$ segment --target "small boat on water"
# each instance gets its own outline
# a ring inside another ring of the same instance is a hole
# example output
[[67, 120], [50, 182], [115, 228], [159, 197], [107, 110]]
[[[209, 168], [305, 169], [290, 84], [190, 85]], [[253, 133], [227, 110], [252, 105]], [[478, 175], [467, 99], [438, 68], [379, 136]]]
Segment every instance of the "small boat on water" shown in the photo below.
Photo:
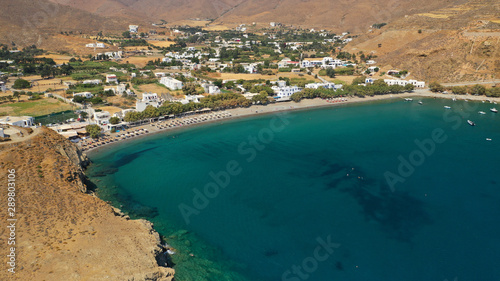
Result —
[[467, 120], [468, 124], [472, 126], [475, 126], [476, 125], [473, 121], [469, 120]]
[[495, 108], [491, 108], [490, 110], [491, 112], [498, 113], [498, 110]]
[[451, 107], [449, 106], [444, 106], [445, 109], [451, 109]]
[[418, 104], [423, 105], [423, 102], [421, 101], [419, 101]]
[[477, 113], [482, 114], [484, 114], [482, 115], [486, 114], [484, 111], [480, 111]]
[[454, 97], [451, 99], [454, 101], [456, 101], [456, 98]]
[[486, 141], [492, 141], [492, 139], [490, 138], [486, 138]]
[[409, 98], [405, 98], [405, 101], [413, 101], [413, 99]]

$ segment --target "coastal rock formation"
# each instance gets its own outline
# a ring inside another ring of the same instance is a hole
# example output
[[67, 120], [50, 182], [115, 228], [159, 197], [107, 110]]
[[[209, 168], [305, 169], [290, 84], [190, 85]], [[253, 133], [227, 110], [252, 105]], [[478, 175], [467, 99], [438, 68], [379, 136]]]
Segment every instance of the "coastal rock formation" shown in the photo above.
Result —
[[[155, 280], [162, 281], [173, 280], [174, 269], [165, 267], [165, 258], [159, 235], [152, 229], [152, 224], [144, 220], [129, 220], [100, 199], [87, 193], [82, 166], [88, 165], [88, 159], [72, 144], [50, 129], [43, 128], [24, 142], [0, 145], [0, 163], [1, 199], [5, 207], [0, 215], [2, 226], [0, 230], [2, 264], [4, 269], [0, 273], [0, 280]], [[11, 170], [15, 168], [15, 219], [15, 246], [7, 246], [7, 239], [12, 232], [5, 227], [8, 218], [7, 207], [7, 177]], [[5, 268], [8, 261], [9, 247], [15, 247], [15, 273], [8, 272]]]

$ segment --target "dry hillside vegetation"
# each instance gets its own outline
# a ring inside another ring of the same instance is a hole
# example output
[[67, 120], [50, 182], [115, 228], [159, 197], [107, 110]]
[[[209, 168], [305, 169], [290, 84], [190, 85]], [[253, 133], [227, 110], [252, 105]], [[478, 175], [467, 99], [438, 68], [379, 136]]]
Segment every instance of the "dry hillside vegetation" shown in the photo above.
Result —
[[500, 3], [492, 0], [477, 0], [469, 3], [446, 9], [442, 9], [408, 17], [398, 20], [379, 31], [360, 36], [349, 45], [347, 49], [352, 52], [373, 53], [378, 56], [377, 63], [391, 68], [411, 70], [412, 77], [429, 81], [436, 80], [446, 82], [489, 80], [500, 77], [500, 24], [495, 20], [500, 14]]

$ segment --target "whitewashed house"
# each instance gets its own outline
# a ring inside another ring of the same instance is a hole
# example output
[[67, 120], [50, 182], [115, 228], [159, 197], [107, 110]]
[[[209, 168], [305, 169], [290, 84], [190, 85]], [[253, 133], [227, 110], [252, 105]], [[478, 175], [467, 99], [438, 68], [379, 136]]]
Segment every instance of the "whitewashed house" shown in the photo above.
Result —
[[160, 83], [164, 85], [168, 88], [172, 90], [177, 90], [182, 89], [183, 85], [184, 84], [180, 81], [171, 77], [163, 77], [160, 79]]
[[414, 85], [415, 88], [423, 88], [425, 87], [425, 83], [424, 81], [410, 80], [408, 82], [413, 85]]
[[7, 89], [5, 82], [1, 81], [0, 82], [0, 91], [5, 92]]
[[106, 83], [114, 83], [118, 84], [118, 80], [116, 75], [114, 74], [109, 74], [111, 75], [106, 75]]
[[406, 81], [408, 80], [392, 79], [384, 79], [384, 81], [388, 86], [395, 85], [406, 86], [407, 84], [411, 84], [416, 88], [424, 88], [425, 86], [425, 82], [421, 81], [413, 80]]
[[14, 117], [10, 116], [6, 116], [1, 118], [0, 120], [0, 124], [23, 127], [30, 127], [34, 126], [34, 118], [30, 116], [16, 116]]
[[92, 84], [97, 85], [101, 84], [102, 81], [98, 79], [93, 79], [95, 80], [85, 80], [81, 83], [86, 84]]
[[310, 83], [305, 85], [305, 88], [313, 89], [317, 89], [323, 87], [321, 88], [329, 89], [333, 89], [337, 90], [341, 88], [342, 88], [343, 85], [342, 84], [328, 83]]
[[139, 26], [137, 25], [129, 25], [129, 32], [132, 33], [137, 33], [138, 31]]
[[73, 97], [80, 97], [89, 98], [87, 99], [93, 98], [93, 94], [90, 92], [80, 92], [78, 93], [73, 93]]
[[101, 111], [103, 112], [94, 112], [93, 118], [97, 124], [98, 125], [102, 127], [103, 126], [107, 126], [105, 125], [109, 124], [109, 120], [111, 117], [110, 113], [106, 111]]
[[213, 94], [217, 94], [221, 93], [221, 92], [218, 86], [211, 84], [202, 84], [202, 86], [206, 94], [207, 93], [213, 95]]
[[300, 92], [302, 89], [297, 86], [287, 86], [283, 87], [273, 86], [272, 88], [276, 96], [275, 98], [277, 101], [284, 100], [288, 100], [292, 94], [297, 93], [295, 92]]
[[144, 111], [147, 107], [148, 106], [152, 106], [157, 108], [161, 106], [162, 105], [162, 101], [158, 96], [156, 93], [143, 93], [142, 98], [142, 99], [137, 101], [136, 104], [136, 111], [140, 112]]

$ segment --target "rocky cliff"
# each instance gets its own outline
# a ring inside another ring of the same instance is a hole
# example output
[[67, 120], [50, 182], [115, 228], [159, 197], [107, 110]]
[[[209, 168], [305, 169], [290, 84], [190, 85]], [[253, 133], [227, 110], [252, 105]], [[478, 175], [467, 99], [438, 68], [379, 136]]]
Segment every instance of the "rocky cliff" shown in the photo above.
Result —
[[[173, 280], [174, 270], [165, 266], [164, 250], [160, 244], [160, 237], [152, 228], [152, 224], [144, 220], [129, 220], [100, 199], [88, 193], [82, 168], [89, 160], [72, 144], [50, 129], [42, 128], [40, 132], [21, 143], [0, 145], [0, 176], [1, 186], [0, 199], [2, 206], [0, 236], [2, 263], [1, 280], [156, 280], [160, 281]], [[8, 196], [7, 180], [13, 169], [15, 169], [15, 235], [15, 245], [8, 246], [8, 241], [11, 231], [6, 226], [9, 215], [7, 211]], [[15, 247], [16, 260], [15, 273], [7, 272], [10, 251], [10, 247]]]

